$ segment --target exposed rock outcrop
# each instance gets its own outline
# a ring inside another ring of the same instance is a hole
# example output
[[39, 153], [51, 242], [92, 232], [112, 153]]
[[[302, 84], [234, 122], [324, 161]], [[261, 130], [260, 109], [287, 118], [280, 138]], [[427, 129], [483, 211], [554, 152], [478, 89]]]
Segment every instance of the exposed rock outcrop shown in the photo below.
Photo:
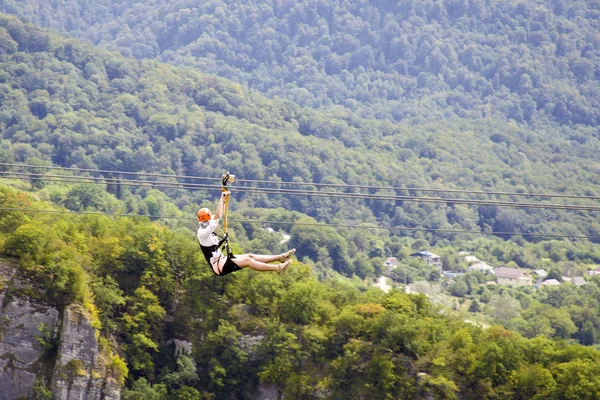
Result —
[[52, 391], [55, 398], [69, 400], [120, 400], [120, 392], [119, 385], [113, 380], [107, 377], [105, 363], [98, 350], [98, 344], [95, 332], [85, 311], [80, 306], [72, 305], [65, 309], [61, 332], [61, 341], [52, 381]]
[[21, 283], [15, 276], [15, 264], [4, 260], [0, 261], [0, 398], [4, 400], [13, 400], [32, 397], [36, 380], [43, 386], [48, 386], [47, 381], [51, 377], [52, 398], [64, 400], [120, 400], [120, 386], [107, 372], [104, 361], [100, 354], [95, 332], [85, 311], [79, 305], [71, 305], [61, 313], [58, 309], [40, 304], [22, 295], [15, 294]]
[[0, 384], [3, 399], [29, 398], [36, 379], [41, 375], [44, 362], [45, 348], [42, 341], [43, 334], [39, 327], [44, 326], [51, 331], [56, 326], [59, 316], [59, 311], [53, 308], [35, 305], [26, 298], [12, 298], [7, 289], [12, 280], [15, 269], [8, 263], [0, 262]]

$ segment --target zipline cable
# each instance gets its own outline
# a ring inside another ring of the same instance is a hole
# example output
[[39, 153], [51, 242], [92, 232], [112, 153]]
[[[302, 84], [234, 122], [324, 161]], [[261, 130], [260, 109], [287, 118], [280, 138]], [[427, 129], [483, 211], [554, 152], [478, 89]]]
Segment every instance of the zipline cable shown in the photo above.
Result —
[[[590, 196], [563, 194], [545, 193], [527, 193], [511, 192], [450, 189], [407, 187], [381, 186], [365, 185], [343, 184], [336, 184], [305, 182], [262, 180], [239, 179], [237, 181], [241, 183], [248, 183], [253, 184], [258, 183], [278, 185], [304, 186], [327, 187], [331, 187], [351, 189], [394, 190], [449, 193], [471, 194], [494, 195], [529, 197], [569, 198], [578, 199], [586, 199], [599, 200], [600, 196]], [[135, 172], [112, 170], [82, 168], [70, 167], [48, 166], [41, 166], [29, 164], [13, 163], [0, 163], [0, 166], [29, 168], [63, 170], [103, 173], [164, 177], [182, 179], [199, 180], [218, 181], [219, 178], [170, 174]]]
[[[265, 194], [273, 194], [303, 196], [329, 197], [351, 199], [421, 202], [452, 204], [461, 204], [483, 206], [489, 206], [523, 208], [552, 209], [583, 211], [600, 211], [600, 206], [590, 206], [570, 204], [541, 203], [519, 202], [492, 200], [462, 199], [430, 197], [387, 195], [356, 193], [345, 193], [325, 191], [312, 191], [289, 189], [258, 188], [239, 186], [236, 190], [243, 192], [251, 192]], [[48, 175], [40, 174], [20, 173], [0, 171], [0, 175], [15, 176], [23, 180], [44, 180], [62, 182], [74, 182], [96, 184], [106, 184], [97, 180], [107, 181], [116, 185], [145, 186], [191, 190], [214, 189], [220, 189], [220, 185], [182, 183], [158, 181], [125, 180], [117, 178], [69, 177], [54, 174], [51, 178], [44, 179]]]
[[[345, 224], [308, 223], [288, 221], [250, 220], [246, 220], [232, 219], [231, 222], [240, 223], [251, 223], [288, 225], [325, 227], [342, 228], [356, 228], [372, 230], [405, 231], [418, 231], [448, 233], [479, 234], [477, 235], [514, 236], [543, 237], [560, 238], [572, 238], [594, 240], [600, 240], [600, 236], [573, 235], [557, 234], [531, 233], [521, 232], [475, 231], [455, 229], [429, 228], [403, 227], [391, 227]], [[0, 211], [18, 211], [23, 212], [46, 213], [74, 214], [83, 215], [100, 215], [110, 217], [123, 217], [140, 218], [163, 219], [186, 220], [196, 220], [192, 217], [166, 216], [158, 216], [146, 214], [142, 215], [132, 214], [94, 212], [63, 210], [50, 210], [26, 208], [8, 207], [0, 207]]]
[[195, 179], [216, 181], [220, 181], [220, 178], [208, 177], [199, 177], [170, 174], [151, 173], [141, 172], [133, 172], [113, 170], [95, 169], [72, 167], [48, 166], [42, 166], [30, 164], [12, 163], [0, 163], [0, 166], [21, 167], [27, 168], [46, 169], [57, 170], [80, 171], [86, 172], [107, 173], [115, 174], [134, 175], [152, 176], [163, 177], [169, 177], [185, 179]]

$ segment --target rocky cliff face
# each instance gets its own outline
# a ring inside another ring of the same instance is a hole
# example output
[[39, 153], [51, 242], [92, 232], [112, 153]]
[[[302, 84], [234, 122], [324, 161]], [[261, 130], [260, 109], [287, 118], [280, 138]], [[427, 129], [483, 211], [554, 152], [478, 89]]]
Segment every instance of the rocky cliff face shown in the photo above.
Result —
[[60, 346], [52, 380], [52, 390], [54, 397], [58, 399], [79, 400], [120, 400], [120, 387], [116, 382], [108, 377], [104, 360], [102, 360], [98, 349], [98, 344], [94, 330], [83, 309], [76, 305], [72, 305], [65, 310], [62, 325]]
[[19, 287], [20, 283], [15, 277], [15, 269], [14, 264], [0, 259], [0, 398], [7, 400], [30, 398], [36, 390], [44, 390], [49, 395], [51, 386], [52, 398], [64, 400], [86, 399], [95, 400], [120, 400], [120, 386], [108, 376], [104, 363], [100, 355], [94, 330], [82, 308], [76, 305], [69, 306], [62, 313], [55, 308], [39, 304], [24, 296], [16, 296], [13, 289]]
[[[2, 398], [9, 399], [28, 398], [37, 378], [43, 376], [43, 367], [46, 350], [42, 344], [43, 334], [37, 327], [45, 326], [52, 330], [56, 325], [59, 317], [59, 310], [32, 304], [27, 298], [13, 298], [4, 288], [0, 293], [0, 340], [0, 387], [2, 387]], [[11, 281], [15, 270], [8, 265], [0, 265], [0, 275], [5, 279], [0, 284], [6, 288]]]

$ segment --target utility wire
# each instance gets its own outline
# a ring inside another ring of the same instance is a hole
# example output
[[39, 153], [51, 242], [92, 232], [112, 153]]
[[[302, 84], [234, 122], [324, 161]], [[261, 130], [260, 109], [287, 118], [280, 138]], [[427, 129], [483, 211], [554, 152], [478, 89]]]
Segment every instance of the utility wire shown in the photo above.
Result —
[[[239, 192], [251, 192], [265, 194], [273, 194], [303, 196], [329, 197], [351, 199], [399, 201], [476, 205], [481, 206], [489, 206], [523, 208], [550, 209], [556, 209], [582, 211], [600, 211], [600, 206], [590, 206], [571, 204], [539, 203], [490, 200], [456, 199], [452, 198], [427, 197], [371, 194], [357, 193], [345, 193], [326, 191], [311, 191], [291, 189], [280, 189], [237, 186], [235, 190]], [[36, 174], [0, 171], [0, 175], [17, 177], [24, 180], [44, 180], [62, 182], [73, 182], [97, 184], [105, 184], [97, 180], [102, 180], [116, 185], [147, 186], [191, 190], [221, 189], [220, 185], [182, 183], [173, 182], [138, 180], [127, 180], [115, 178], [73, 177], [53, 175], [49, 178], [44, 174]]]
[[[243, 183], [258, 184], [257, 183], [279, 185], [329, 187], [352, 189], [393, 190], [451, 193], [470, 194], [495, 195], [516, 196], [527, 197], [570, 198], [577, 199], [588, 199], [599, 200], [600, 196], [588, 196], [564, 194], [544, 193], [524, 193], [514, 192], [449, 189], [409, 187], [380, 186], [366, 185], [340, 184], [333, 184], [308, 182], [277, 181], [269, 180], [236, 179], [238, 182]], [[70, 167], [48, 166], [41, 166], [29, 164], [13, 163], [0, 163], [0, 166], [63, 170], [118, 174], [163, 177], [194, 180], [220, 181], [221, 178], [168, 174], [120, 171], [114, 170], [92, 169]]]
[[[418, 231], [448, 233], [456, 233], [501, 236], [499, 235], [512, 236], [544, 237], [559, 238], [573, 238], [593, 240], [600, 239], [600, 236], [571, 235], [516, 232], [491, 232], [454, 229], [428, 228], [404, 227], [390, 227], [348, 224], [308, 223], [289, 221], [249, 220], [233, 219], [229, 222], [242, 223], [250, 223], [271, 224], [305, 226], [311, 226], [341, 228], [356, 228], [372, 230], [405, 231]], [[18, 211], [23, 212], [46, 213], [76, 214], [83, 215], [101, 215], [111, 217], [124, 217], [139, 218], [143, 217], [157, 219], [197, 220], [193, 217], [167, 216], [158, 216], [146, 214], [142, 215], [134, 214], [94, 212], [62, 210], [55, 210], [24, 208], [9, 207], [0, 207], [0, 211]]]
[[46, 213], [70, 214], [87, 215], [99, 215], [115, 217], [132, 217], [130, 218], [141, 217], [139, 218], [145, 217], [159, 219], [170, 219], [189, 220], [193, 217], [166, 216], [163, 217], [146, 214], [142, 215], [135, 214], [117, 213], [110, 213], [100, 212], [86, 211], [64, 210], [57, 210], [39, 209], [27, 208], [5, 207], [0, 207], [0, 211], [19, 211], [23, 212]]
[[42, 166], [30, 164], [14, 163], [0, 163], [0, 166], [18, 167], [42, 169], [60, 170], [77, 171], [115, 174], [134, 175], [152, 176], [163, 177], [170, 177], [177, 178], [209, 180], [215, 180], [220, 181], [220, 178], [208, 177], [201, 177], [189, 176], [170, 174], [150, 173], [142, 172], [133, 172], [113, 170], [95, 169], [72, 167], [48, 166]]

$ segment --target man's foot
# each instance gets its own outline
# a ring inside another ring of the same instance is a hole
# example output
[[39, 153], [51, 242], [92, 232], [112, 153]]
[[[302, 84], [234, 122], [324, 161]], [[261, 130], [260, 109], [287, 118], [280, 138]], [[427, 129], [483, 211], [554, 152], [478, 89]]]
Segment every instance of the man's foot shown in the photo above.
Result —
[[283, 263], [279, 264], [276, 272], [279, 274], [281, 274], [288, 268], [292, 261], [293, 260], [288, 260]]
[[281, 254], [279, 260], [280, 262], [284, 262], [288, 260], [292, 257], [296, 250], [295, 248], [294, 248], [285, 253]]

